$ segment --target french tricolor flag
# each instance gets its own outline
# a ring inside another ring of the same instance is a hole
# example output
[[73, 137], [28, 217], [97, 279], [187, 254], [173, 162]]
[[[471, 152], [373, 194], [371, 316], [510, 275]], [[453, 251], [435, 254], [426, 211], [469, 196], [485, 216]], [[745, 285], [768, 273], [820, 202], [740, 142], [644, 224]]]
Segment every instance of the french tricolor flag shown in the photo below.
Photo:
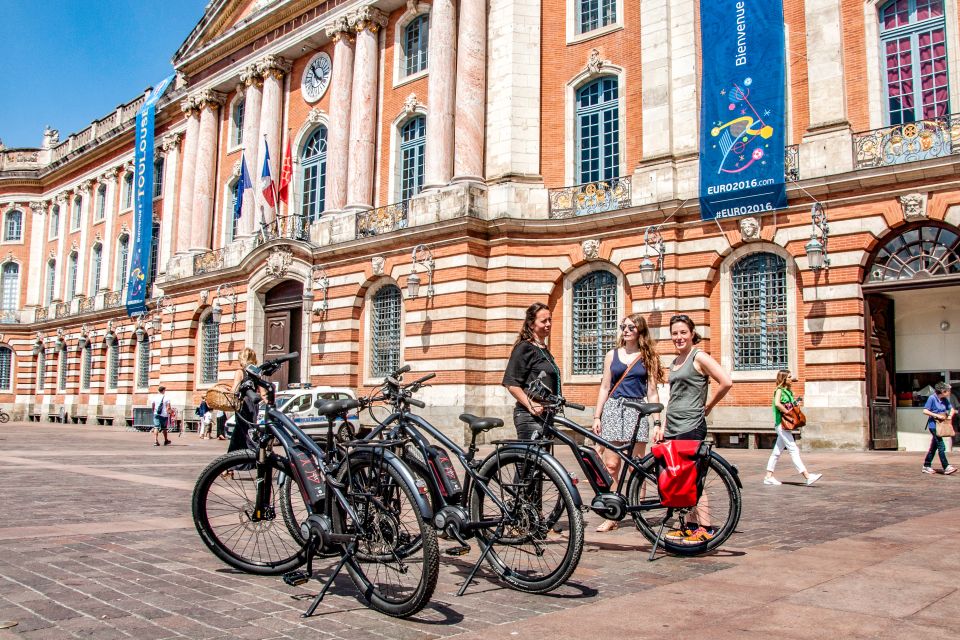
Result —
[[264, 140], [265, 149], [264, 160], [260, 180], [260, 187], [264, 199], [270, 207], [275, 207], [276, 203], [275, 190], [275, 186], [272, 179], [270, 171], [270, 160], [269, 149], [266, 138]]

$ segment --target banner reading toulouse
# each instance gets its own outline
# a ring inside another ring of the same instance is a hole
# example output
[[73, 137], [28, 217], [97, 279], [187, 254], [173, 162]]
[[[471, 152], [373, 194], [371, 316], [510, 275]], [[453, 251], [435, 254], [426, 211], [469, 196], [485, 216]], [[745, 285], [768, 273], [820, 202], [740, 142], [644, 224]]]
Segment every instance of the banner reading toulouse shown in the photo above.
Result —
[[788, 206], [784, 178], [785, 51], [782, 0], [711, 0], [700, 2], [703, 61], [702, 83], [700, 175], [700, 207], [703, 221], [771, 211]]
[[152, 206], [153, 194], [154, 146], [154, 125], [156, 104], [175, 76], [170, 76], [157, 84], [136, 114], [135, 131], [135, 207], [133, 229], [133, 249], [127, 285], [126, 307], [128, 316], [140, 315], [146, 311], [146, 279], [149, 272], [153, 231]]

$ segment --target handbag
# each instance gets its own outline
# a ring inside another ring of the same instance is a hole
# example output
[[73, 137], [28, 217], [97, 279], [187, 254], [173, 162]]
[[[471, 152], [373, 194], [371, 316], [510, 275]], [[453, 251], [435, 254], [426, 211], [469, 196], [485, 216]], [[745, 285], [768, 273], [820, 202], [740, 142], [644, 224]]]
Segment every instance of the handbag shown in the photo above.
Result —
[[936, 435], [940, 437], [951, 437], [955, 436], [955, 431], [950, 420], [946, 420], [937, 422], [936, 427]]
[[[796, 402], [788, 402], [783, 404], [787, 408], [787, 412], [781, 412], [781, 424], [784, 429], [790, 431], [803, 427], [807, 423], [806, 417]], [[788, 392], [791, 398], [793, 393]]]

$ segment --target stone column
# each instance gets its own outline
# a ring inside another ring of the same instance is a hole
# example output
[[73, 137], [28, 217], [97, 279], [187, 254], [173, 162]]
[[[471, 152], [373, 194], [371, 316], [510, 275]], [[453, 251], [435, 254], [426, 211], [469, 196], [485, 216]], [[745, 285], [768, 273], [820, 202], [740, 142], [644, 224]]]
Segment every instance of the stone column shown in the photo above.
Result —
[[455, 0], [434, 0], [429, 21], [429, 78], [428, 83], [429, 101], [426, 122], [425, 164], [424, 189], [446, 186], [452, 178], [453, 164], [454, 117], [456, 82], [455, 78], [457, 53], [456, 48], [457, 27]]
[[[291, 68], [291, 64], [283, 58], [270, 54], [257, 63], [257, 69], [263, 78], [262, 100], [259, 125], [261, 137], [265, 138], [270, 150], [270, 173], [275, 185], [279, 180], [279, 171], [282, 153], [280, 148], [281, 132], [281, 122], [283, 91], [282, 84], [284, 74], [288, 73]], [[276, 208], [264, 208], [264, 215], [266, 222], [270, 222], [276, 217]], [[255, 175], [259, 176], [262, 169], [264, 151], [261, 150]]]
[[326, 26], [326, 33], [335, 43], [332, 64], [330, 107], [330, 125], [328, 129], [327, 143], [326, 192], [325, 211], [337, 211], [345, 208], [347, 197], [349, 144], [350, 139], [351, 97], [354, 68], [354, 53], [352, 32], [349, 21], [345, 16]]
[[218, 112], [224, 101], [224, 96], [218, 92], [207, 90], [200, 93], [196, 99], [201, 112], [197, 140], [195, 175], [193, 194], [192, 220], [189, 245], [190, 251], [208, 251], [211, 247], [211, 232], [212, 228], [216, 171], [217, 147], [219, 124]]
[[365, 6], [357, 10], [353, 16], [354, 27], [357, 35], [351, 102], [348, 192], [347, 207], [359, 209], [369, 209], [373, 202], [374, 168], [377, 124], [377, 94], [379, 71], [378, 31], [387, 23], [386, 15], [374, 6]]
[[183, 147], [183, 159], [180, 182], [180, 190], [177, 216], [175, 249], [178, 254], [186, 253], [189, 249], [191, 236], [193, 201], [196, 163], [197, 142], [199, 133], [199, 108], [193, 96], [188, 96], [181, 104], [181, 108], [186, 117], [186, 129]]
[[59, 215], [57, 235], [56, 264], [56, 273], [53, 300], [58, 301], [63, 301], [65, 291], [67, 234], [69, 226], [70, 208], [72, 198], [68, 192], [62, 192], [56, 196], [56, 203], [59, 207]]
[[[107, 201], [105, 215], [105, 228], [102, 240], [102, 267], [100, 283], [100, 291], [109, 291], [114, 289], [114, 281], [112, 267], [112, 257], [116, 242], [116, 235], [117, 217], [114, 205], [117, 188], [117, 180], [116, 169], [110, 169], [98, 177], [98, 181], [106, 186], [107, 191], [106, 196]], [[183, 245], [186, 246], [186, 240]]]
[[[245, 87], [244, 94], [243, 155], [246, 161], [251, 180], [256, 180], [255, 176], [260, 167], [257, 166], [260, 132], [260, 121], [262, 105], [262, 76], [255, 65], [250, 65], [241, 71], [240, 78]], [[238, 237], [246, 237], [252, 235], [256, 227], [256, 197], [244, 197], [238, 231]]]
[[177, 132], [162, 137], [161, 148], [164, 154], [164, 174], [161, 231], [158, 254], [158, 274], [165, 274], [168, 261], [172, 254], [176, 184], [175, 180], [180, 159], [180, 145], [184, 134]]
[[29, 205], [30, 210], [29, 265], [26, 276], [21, 275], [21, 279], [25, 277], [28, 285], [25, 292], [26, 306], [42, 305], [44, 292], [44, 278], [46, 266], [46, 257], [44, 253], [46, 228], [50, 207], [50, 201], [32, 201]]
[[92, 217], [90, 213], [92, 209], [92, 201], [91, 194], [93, 181], [88, 179], [79, 185], [78, 189], [82, 196], [82, 207], [80, 218], [81, 235], [78, 250], [77, 278], [75, 296], [88, 293], [87, 281], [85, 273], [90, 251], [88, 241]]
[[[483, 182], [486, 70], [486, 0], [461, 0], [457, 49], [455, 133], [454, 158], [454, 181], [468, 181]], [[431, 105], [433, 105], [433, 95], [431, 87]]]

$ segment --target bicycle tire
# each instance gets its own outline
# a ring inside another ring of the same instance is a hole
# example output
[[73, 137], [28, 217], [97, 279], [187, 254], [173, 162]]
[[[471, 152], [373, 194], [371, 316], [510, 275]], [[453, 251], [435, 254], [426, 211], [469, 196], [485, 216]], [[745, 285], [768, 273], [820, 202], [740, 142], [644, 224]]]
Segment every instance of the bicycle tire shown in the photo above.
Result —
[[[256, 451], [242, 450], [222, 455], [211, 462], [200, 474], [193, 493], [192, 508], [194, 523], [203, 542], [219, 559], [238, 570], [255, 575], [281, 575], [299, 567], [307, 560], [305, 546], [290, 535], [289, 527], [282, 516], [254, 523], [250, 520], [249, 511], [256, 498]], [[279, 472], [292, 478], [288, 462], [283, 458], [269, 457], [267, 463], [273, 468], [273, 482], [278, 483]], [[278, 486], [274, 486], [271, 506], [276, 510], [280, 492]]]
[[[431, 524], [425, 521], [414, 499], [416, 488], [408, 484], [397, 470], [374, 455], [354, 455], [338, 474], [338, 480], [346, 486], [344, 493], [356, 513], [363, 519], [362, 530], [367, 534], [359, 540], [360, 546], [354, 558], [357, 564], [347, 563], [347, 571], [362, 597], [372, 609], [393, 617], [405, 618], [417, 613], [428, 603], [435, 589], [439, 573], [439, 550], [436, 534]], [[348, 521], [342, 508], [334, 508], [333, 528], [336, 533], [358, 533], [356, 523]], [[402, 584], [389, 582], [393, 576], [398, 582], [413, 575]]]
[[[717, 454], [711, 453], [704, 481], [704, 488], [698, 506], [706, 500], [708, 504], [707, 511], [715, 528], [714, 536], [709, 540], [700, 542], [678, 541], [671, 540], [664, 534], [659, 543], [669, 552], [676, 555], [689, 556], [701, 555], [719, 547], [733, 534], [739, 521], [742, 504], [741, 495], [734, 478], [726, 466], [717, 459]], [[632, 473], [628, 481], [626, 494], [629, 506], [639, 505], [642, 501], [659, 503], [660, 499], [656, 482], [638, 473]], [[652, 544], [655, 540], [668, 511], [667, 507], [634, 512], [632, 516], [638, 529]], [[663, 528], [666, 533], [679, 527], [679, 516], [698, 515], [696, 507], [689, 509], [675, 509]], [[653, 478], [657, 477], [656, 463], [651, 453], [641, 460], [642, 469]]]
[[[487, 558], [488, 565], [513, 589], [530, 593], [546, 593], [564, 584], [576, 569], [583, 550], [584, 528], [582, 513], [576, 506], [571, 493], [557, 470], [537, 456], [530, 456], [522, 451], [508, 450], [490, 456], [482, 465], [478, 472], [482, 482], [509, 508], [518, 521], [504, 536], [494, 539], [495, 528], [491, 527], [478, 530], [476, 535], [485, 545], [493, 539]], [[500, 519], [503, 514], [478, 485], [474, 485], [470, 500], [471, 520], [478, 521]], [[525, 476], [532, 465], [536, 477], [518, 484], [517, 478]], [[540, 566], [520, 566], [524, 559], [536, 558]], [[552, 566], [546, 568], [543, 559], [552, 557], [555, 561]]]
[[0, 411], [0, 423], [7, 423], [11, 417], [5, 412]]

